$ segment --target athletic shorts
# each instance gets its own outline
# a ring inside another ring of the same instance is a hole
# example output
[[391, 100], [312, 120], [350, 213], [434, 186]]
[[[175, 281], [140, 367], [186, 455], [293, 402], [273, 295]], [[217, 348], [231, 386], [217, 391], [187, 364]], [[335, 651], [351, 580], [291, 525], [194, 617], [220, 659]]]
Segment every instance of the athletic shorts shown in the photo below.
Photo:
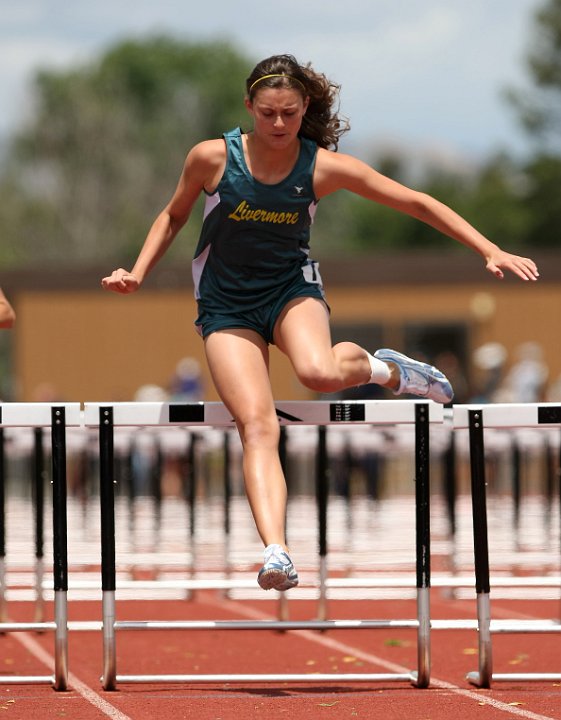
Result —
[[325, 302], [324, 292], [320, 282], [309, 282], [303, 276], [281, 290], [274, 301], [252, 309], [221, 313], [207, 312], [204, 308], [203, 302], [199, 301], [199, 314], [195, 324], [198, 332], [205, 338], [212, 333], [219, 330], [243, 328], [254, 330], [262, 336], [268, 344], [274, 344], [273, 334], [276, 321], [286, 305], [293, 299], [301, 297], [311, 297], [320, 299]]

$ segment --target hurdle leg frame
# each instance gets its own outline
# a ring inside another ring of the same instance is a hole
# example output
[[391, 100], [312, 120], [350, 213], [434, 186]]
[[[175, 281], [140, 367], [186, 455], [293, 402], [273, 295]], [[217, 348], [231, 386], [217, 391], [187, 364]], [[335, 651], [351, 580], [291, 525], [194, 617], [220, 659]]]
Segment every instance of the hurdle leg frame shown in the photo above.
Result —
[[[457, 499], [456, 475], [457, 469], [456, 434], [451, 430], [448, 444], [443, 454], [444, 497], [449, 528], [449, 533], [450, 549], [448, 553], [448, 560], [450, 573], [454, 576], [457, 572], [456, 563], [457, 533], [456, 503]], [[453, 595], [453, 589], [449, 589], [450, 593]]]
[[6, 567], [5, 556], [6, 552], [5, 537], [5, 481], [6, 477], [5, 470], [5, 445], [4, 428], [0, 426], [0, 622], [6, 622]]
[[[54, 622], [11, 623], [7, 622], [0, 623], [0, 632], [39, 631], [54, 630], [54, 674], [46, 676], [0, 676], [0, 684], [24, 684], [49, 683], [58, 691], [68, 690], [68, 620], [67, 616], [68, 592], [67, 519], [66, 435], [67, 417], [66, 406], [60, 405], [7, 403], [0, 406], [0, 421], [4, 426], [23, 427], [51, 427], [52, 480], [53, 562]], [[78, 425], [79, 405], [74, 404], [72, 425]]]
[[491, 687], [492, 669], [492, 647], [490, 625], [491, 621], [490, 600], [490, 584], [488, 538], [486, 499], [486, 482], [483, 415], [483, 410], [470, 410], [468, 414], [469, 420], [469, 437], [474, 545], [474, 552], [476, 587], [478, 627], [478, 647], [479, 671], [468, 673], [467, 678], [471, 683], [480, 687], [487, 688]]
[[99, 456], [101, 524], [102, 600], [103, 663], [102, 685], [105, 690], [116, 690], [116, 648], [115, 625], [115, 601], [116, 579], [115, 546], [114, 476], [114, 449], [113, 408], [109, 406], [99, 408]]
[[52, 463], [53, 485], [53, 547], [54, 559], [53, 563], [55, 606], [55, 679], [54, 684], [55, 690], [66, 690], [68, 686], [68, 618], [67, 613], [68, 603], [67, 599], [68, 589], [67, 519], [66, 439], [65, 411], [63, 407], [52, 407]]
[[[468, 427], [469, 432], [475, 567], [477, 603], [479, 670], [466, 674], [469, 682], [483, 688], [491, 688], [492, 682], [521, 681], [561, 681], [561, 673], [494, 673], [492, 659], [492, 634], [561, 633], [561, 622], [540, 620], [532, 621], [493, 621], [491, 616], [489, 555], [486, 498], [486, 482], [484, 432], [485, 427], [502, 428], [553, 426], [561, 424], [561, 406], [551, 403], [529, 404], [491, 404], [484, 407], [456, 406], [454, 412], [460, 415], [458, 423], [454, 418], [455, 427]], [[467, 412], [467, 424], [462, 418]]]
[[35, 622], [44, 622], [44, 595], [43, 590], [44, 568], [44, 473], [45, 467], [43, 441], [43, 427], [35, 427], [34, 432], [33, 492], [35, 519], [35, 542], [36, 546], [35, 557], [35, 590], [36, 594], [35, 609]]
[[[194, 579], [196, 575], [197, 557], [198, 552], [197, 539], [196, 513], [197, 493], [197, 486], [198, 448], [200, 440], [200, 435], [191, 430], [188, 453], [187, 494], [189, 521], [189, 536], [190, 564], [190, 578]], [[196, 591], [191, 589], [187, 596], [190, 599], [195, 599]]]
[[317, 614], [317, 620], [326, 620], [328, 615], [327, 606], [327, 587], [328, 567], [327, 556], [328, 552], [327, 537], [327, 515], [329, 486], [327, 452], [327, 432], [325, 426], [318, 426], [318, 444], [316, 456], [316, 496], [318, 519], [318, 542], [319, 564], [319, 590]]
[[418, 626], [417, 635], [418, 667], [414, 681], [418, 688], [427, 688], [430, 681], [431, 654], [430, 641], [430, 475], [429, 428], [428, 405], [419, 404], [415, 405], [415, 485], [416, 507], [416, 566], [417, 588], [417, 610]]

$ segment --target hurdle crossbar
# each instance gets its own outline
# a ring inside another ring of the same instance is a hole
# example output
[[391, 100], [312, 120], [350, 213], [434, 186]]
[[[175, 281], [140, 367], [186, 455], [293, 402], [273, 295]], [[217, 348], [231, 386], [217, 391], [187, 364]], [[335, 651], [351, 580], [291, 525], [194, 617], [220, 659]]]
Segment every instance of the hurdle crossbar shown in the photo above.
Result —
[[[385, 426], [415, 424], [415, 407], [421, 405], [426, 407], [427, 419], [429, 423], [442, 423], [444, 416], [443, 406], [432, 402], [407, 400], [374, 400], [370, 401], [282, 401], [275, 404], [280, 425], [324, 425], [361, 424]], [[85, 403], [83, 419], [85, 427], [97, 427], [104, 422], [103, 408], [111, 409], [113, 427], [187, 426], [192, 427], [235, 427], [235, 422], [223, 404], [218, 402], [179, 403], [167, 402], [116, 402], [112, 403]]]
[[492, 682], [528, 680], [539, 681], [561, 680], [561, 673], [493, 673], [492, 652], [492, 635], [498, 633], [561, 633], [561, 623], [554, 621], [493, 621], [491, 617], [489, 554], [486, 497], [486, 479], [484, 433], [485, 428], [507, 429], [526, 427], [540, 428], [561, 426], [561, 405], [555, 403], [517, 404], [506, 403], [485, 405], [458, 405], [453, 408], [453, 425], [455, 429], [467, 429], [469, 433], [469, 442], [474, 540], [475, 580], [477, 599], [479, 666], [477, 671], [468, 673], [467, 678], [474, 685], [490, 689]]
[[[118, 675], [116, 659], [116, 630], [162, 628], [167, 624], [117, 622], [115, 601], [116, 581], [113, 451], [114, 428], [120, 427], [173, 426], [199, 427], [203, 426], [230, 427], [236, 424], [222, 403], [161, 403], [86, 403], [84, 407], [84, 426], [99, 430], [101, 527], [102, 541], [103, 687], [107, 690], [115, 690], [119, 682], [272, 682], [277, 681], [318, 682], [318, 675]], [[417, 669], [409, 673], [392, 674], [335, 674], [320, 676], [323, 682], [348, 682], [407, 681], [423, 688], [428, 686], [430, 679], [430, 609], [429, 605], [430, 569], [429, 427], [431, 423], [443, 423], [444, 414], [442, 406], [429, 401], [390, 400], [386, 401], [304, 401], [275, 403], [280, 425], [312, 425], [320, 427], [320, 445], [326, 425], [361, 424], [386, 426], [411, 424], [415, 430], [416, 546], [417, 619], [401, 621], [417, 631]], [[320, 620], [302, 624], [282, 621], [251, 623], [235, 621], [220, 625], [211, 621], [203, 629], [274, 629], [291, 630], [308, 628], [332, 630], [342, 626], [335, 621]], [[356, 621], [347, 627], [393, 627], [386, 621]], [[325, 527], [320, 528], [320, 551], [326, 555]], [[182, 629], [195, 629], [193, 623], [181, 623]]]
[[[0, 408], [0, 428], [13, 427], [50, 428], [51, 434], [53, 512], [53, 566], [54, 622], [18, 623], [0, 622], [0, 633], [31, 630], [40, 631], [54, 631], [54, 674], [42, 676], [0, 676], [0, 684], [51, 684], [58, 692], [68, 688], [68, 620], [67, 603], [68, 581], [67, 525], [66, 440], [66, 428], [70, 426], [77, 427], [82, 425], [80, 403], [49, 404], [45, 403], [1, 403]], [[4, 560], [4, 470], [2, 457], [0, 477], [2, 501], [1, 505], [2, 515], [2, 564]], [[3, 563], [1, 570], [2, 598], [5, 590], [5, 573]], [[38, 540], [37, 557], [42, 556], [42, 548]]]

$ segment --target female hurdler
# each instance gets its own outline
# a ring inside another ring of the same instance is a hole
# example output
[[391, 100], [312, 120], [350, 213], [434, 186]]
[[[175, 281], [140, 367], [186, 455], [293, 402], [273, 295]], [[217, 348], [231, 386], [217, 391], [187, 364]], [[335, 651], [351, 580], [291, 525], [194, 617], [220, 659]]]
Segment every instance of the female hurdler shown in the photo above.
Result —
[[310, 389], [324, 393], [373, 382], [391, 389], [395, 394], [410, 393], [442, 403], [451, 402], [454, 393], [446, 377], [435, 368], [385, 348], [371, 354], [354, 343], [342, 342], [332, 346], [327, 307], [317, 263], [309, 257], [309, 232], [318, 201], [342, 188], [421, 220], [482, 255], [487, 269], [500, 279], [505, 269], [525, 280], [537, 280], [538, 274], [534, 261], [507, 253], [484, 237], [456, 213], [433, 198], [392, 181], [354, 157], [335, 152], [344, 128], [336, 110], [338, 87], [308, 65], [301, 65], [289, 54], [260, 61], [247, 80], [245, 105], [253, 121], [253, 129], [246, 133], [236, 129], [217, 139], [200, 142], [188, 154], [174, 196], [154, 221], [132, 270], [118, 269], [101, 281], [105, 289], [124, 294], [136, 291], [188, 219], [196, 199], [204, 192], [206, 201], [201, 234], [192, 267], [198, 310], [196, 325], [203, 338], [206, 357], [217, 392], [235, 420], [242, 441], [245, 487], [256, 526], [265, 547], [264, 562], [257, 579], [263, 589], [287, 590], [298, 584], [298, 575], [289, 556], [285, 536], [286, 486], [278, 454], [279, 428], [269, 377], [269, 344], [275, 344], [289, 359], [299, 380]]

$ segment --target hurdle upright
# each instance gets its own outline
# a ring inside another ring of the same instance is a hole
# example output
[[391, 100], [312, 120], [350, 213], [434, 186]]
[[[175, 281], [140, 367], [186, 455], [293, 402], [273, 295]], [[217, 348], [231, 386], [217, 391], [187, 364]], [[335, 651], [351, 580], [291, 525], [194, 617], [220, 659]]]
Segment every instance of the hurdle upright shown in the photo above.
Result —
[[[468, 673], [467, 678], [472, 684], [487, 688], [491, 687], [492, 682], [511, 681], [561, 681], [561, 673], [494, 673], [492, 658], [492, 634], [561, 633], [561, 622], [553, 620], [529, 620], [495, 621], [491, 619], [489, 553], [487, 519], [484, 429], [489, 428], [501, 429], [561, 427], [561, 405], [553, 403], [533, 404], [506, 404], [472, 405], [454, 406], [453, 423], [455, 429], [467, 429], [469, 433], [469, 444], [471, 476], [475, 567], [477, 602], [479, 657], [479, 670]], [[561, 489], [560, 485], [560, 503], [561, 507]]]
[[[233, 427], [233, 419], [222, 403], [84, 403], [84, 426], [99, 431], [102, 565], [103, 664], [102, 684], [105, 690], [115, 690], [118, 683], [164, 682], [203, 683], [224, 682], [369, 682], [406, 681], [423, 688], [430, 684], [430, 539], [429, 432], [431, 424], [443, 424], [443, 407], [430, 401], [410, 400], [383, 400], [379, 401], [300, 401], [275, 403], [280, 425], [310, 425], [322, 427], [329, 425], [354, 424], [415, 426], [416, 556], [417, 618], [408, 620], [317, 620], [296, 622], [292, 621], [116, 621], [116, 567], [113, 455], [114, 428], [119, 427], [184, 426], [189, 427]], [[116, 630], [284, 630], [390, 629], [409, 628], [417, 631], [417, 670], [405, 673], [346, 674], [214, 675], [118, 675], [116, 661]], [[320, 550], [326, 551], [323, 537]]]
[[[67, 604], [68, 581], [66, 483], [66, 428], [70, 426], [79, 427], [82, 423], [81, 412], [79, 403], [56, 404], [36, 403], [1, 403], [0, 408], [0, 427], [51, 428], [53, 515], [53, 562], [54, 622], [0, 622], [0, 633], [23, 631], [54, 631], [54, 674], [43, 676], [0, 676], [0, 684], [52, 684], [55, 690], [66, 690], [68, 683], [68, 637]], [[4, 569], [2, 568], [2, 583], [4, 583]], [[4, 478], [4, 470], [2, 466], [2, 481]], [[2, 537], [2, 551], [4, 543]]]

